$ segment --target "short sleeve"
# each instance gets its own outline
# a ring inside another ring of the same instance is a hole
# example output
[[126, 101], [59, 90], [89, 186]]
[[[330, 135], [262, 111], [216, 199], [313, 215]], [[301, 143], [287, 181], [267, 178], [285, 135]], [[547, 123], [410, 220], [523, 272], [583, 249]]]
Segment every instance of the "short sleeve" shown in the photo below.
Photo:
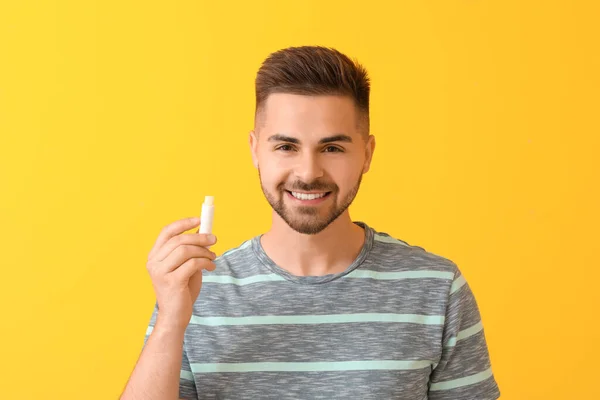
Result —
[[500, 391], [492, 371], [489, 354], [481, 318], [476, 300], [465, 278], [457, 268], [451, 288], [449, 292], [444, 325], [442, 354], [438, 364], [434, 365], [430, 378], [428, 400], [494, 400], [500, 398]]
[[[179, 399], [183, 399], [187, 400], [190, 399], [197, 400], [198, 396], [194, 379], [189, 360], [188, 359], [184, 342], [182, 360], [180, 372]], [[158, 314], [158, 305], [155, 304], [146, 333], [144, 340], [144, 347], [153, 330]]]

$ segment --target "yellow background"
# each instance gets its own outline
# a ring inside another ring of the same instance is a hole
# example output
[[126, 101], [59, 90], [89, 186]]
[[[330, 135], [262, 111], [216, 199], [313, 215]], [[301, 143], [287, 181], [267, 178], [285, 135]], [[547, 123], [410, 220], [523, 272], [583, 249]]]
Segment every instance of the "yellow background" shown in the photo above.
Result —
[[261, 192], [246, 143], [253, 121], [255, 72], [268, 53], [292, 45], [316, 44], [332, 46], [363, 62], [372, 75], [372, 130], [378, 142], [373, 165], [351, 210], [353, 218], [457, 262], [473, 289], [482, 313], [494, 372], [504, 399], [571, 399], [596, 397], [599, 350], [598, 314], [599, 138], [599, 94], [598, 5], [574, 1], [384, 1], [228, 2], [3, 1], [0, 6], [0, 308], [0, 399], [116, 399], [138, 358], [154, 299], [144, 261], [161, 227], [177, 219], [199, 214], [204, 194], [216, 196], [215, 232], [221, 241], [213, 248], [219, 253], [268, 228], [271, 212]]

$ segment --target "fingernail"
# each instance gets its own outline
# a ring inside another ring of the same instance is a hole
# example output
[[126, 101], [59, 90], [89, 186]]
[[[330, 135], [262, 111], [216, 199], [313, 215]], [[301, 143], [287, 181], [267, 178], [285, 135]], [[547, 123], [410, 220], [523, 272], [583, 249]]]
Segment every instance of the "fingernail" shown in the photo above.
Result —
[[207, 236], [207, 240], [211, 243], [215, 243], [216, 241], [216, 237], [212, 234], [208, 234]]

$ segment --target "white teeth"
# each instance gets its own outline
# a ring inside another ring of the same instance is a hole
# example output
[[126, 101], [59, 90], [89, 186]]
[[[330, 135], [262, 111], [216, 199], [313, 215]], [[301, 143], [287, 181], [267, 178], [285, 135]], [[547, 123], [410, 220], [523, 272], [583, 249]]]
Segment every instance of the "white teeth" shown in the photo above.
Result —
[[291, 192], [294, 197], [303, 200], [312, 200], [320, 198], [325, 196], [326, 193], [314, 194], [308, 194], [295, 192]]

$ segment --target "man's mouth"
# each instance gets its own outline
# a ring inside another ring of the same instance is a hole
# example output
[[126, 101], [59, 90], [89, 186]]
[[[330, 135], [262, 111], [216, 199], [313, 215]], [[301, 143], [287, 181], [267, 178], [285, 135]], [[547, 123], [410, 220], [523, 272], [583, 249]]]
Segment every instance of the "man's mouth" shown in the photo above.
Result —
[[320, 199], [329, 195], [332, 192], [314, 192], [306, 193], [304, 192], [286, 191], [290, 194], [295, 198], [299, 200], [313, 200]]

